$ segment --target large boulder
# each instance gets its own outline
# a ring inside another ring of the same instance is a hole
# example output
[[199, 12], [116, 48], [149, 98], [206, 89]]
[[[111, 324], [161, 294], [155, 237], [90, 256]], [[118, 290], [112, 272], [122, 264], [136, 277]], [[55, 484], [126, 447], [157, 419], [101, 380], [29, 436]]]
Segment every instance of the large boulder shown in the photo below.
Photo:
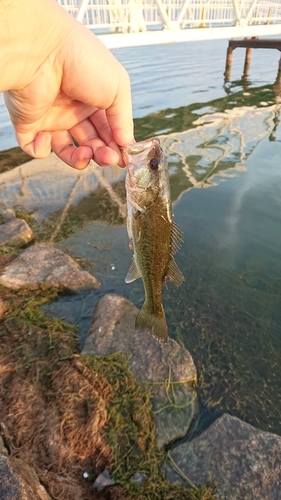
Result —
[[[216, 485], [215, 497], [219, 500], [280, 500], [281, 496], [281, 437], [267, 432], [261, 431], [235, 417], [225, 414], [219, 418], [204, 432], [198, 437], [189, 442], [183, 443], [170, 452], [171, 462], [165, 466], [166, 479], [172, 483], [187, 484], [183, 478], [184, 476], [195, 485], [200, 485], [211, 479]], [[182, 476], [178, 474], [175, 469], [182, 472]]]
[[172, 339], [168, 340], [166, 345], [154, 339], [150, 333], [140, 333], [135, 330], [135, 320], [138, 310], [129, 300], [114, 294], [108, 294], [99, 301], [94, 312], [91, 328], [82, 351], [83, 355], [104, 356], [120, 351], [128, 355], [130, 369], [138, 381], [153, 391], [152, 405], [155, 417], [157, 444], [160, 448], [186, 435], [194, 418], [197, 407], [197, 400], [194, 385], [196, 381], [196, 369], [192, 358], [189, 352]]
[[25, 250], [5, 268], [5, 270], [0, 277], [0, 283], [6, 287], [16, 290], [23, 288], [34, 290], [43, 287], [56, 287], [74, 291], [83, 288], [93, 287], [97, 288], [100, 284], [97, 279], [87, 272], [82, 270], [78, 264], [69, 256], [58, 249], [46, 244], [37, 244]]

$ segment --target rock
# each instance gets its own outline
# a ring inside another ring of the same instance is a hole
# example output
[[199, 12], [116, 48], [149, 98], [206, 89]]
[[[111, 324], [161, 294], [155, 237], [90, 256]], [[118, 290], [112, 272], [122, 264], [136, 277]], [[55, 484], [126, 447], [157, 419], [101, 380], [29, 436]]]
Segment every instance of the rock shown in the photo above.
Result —
[[4, 301], [0, 299], [0, 321], [2, 320], [4, 316], [8, 309], [8, 305], [7, 302]]
[[97, 279], [85, 271], [81, 270], [80, 266], [69, 256], [54, 247], [44, 244], [37, 244], [25, 250], [15, 259], [6, 268], [0, 277], [0, 283], [6, 287], [16, 290], [24, 287], [33, 290], [43, 287], [56, 287], [74, 291], [81, 288], [93, 287], [97, 288], [100, 284]]
[[111, 477], [108, 471], [104, 469], [103, 473], [99, 474], [97, 478], [94, 483], [94, 488], [101, 489], [106, 488], [104, 487], [110, 486], [115, 484], [115, 482]]
[[99, 301], [94, 312], [91, 328], [81, 354], [105, 356], [114, 352], [121, 351], [128, 355], [130, 370], [139, 382], [146, 385], [148, 383], [153, 392], [152, 405], [155, 416], [157, 446], [160, 448], [186, 435], [193, 420], [197, 407], [196, 393], [193, 387], [196, 380], [196, 369], [192, 358], [188, 351], [170, 338], [166, 344], [156, 341], [150, 333], [140, 333], [135, 331], [135, 318], [138, 310], [131, 302], [124, 298], [113, 294], [108, 294]]
[[132, 483], [137, 487], [141, 486], [141, 484], [142, 484], [147, 480], [147, 476], [144, 474], [136, 472], [131, 478]]
[[6, 205], [0, 202], [0, 223], [2, 224], [7, 222], [17, 217], [13, 209], [6, 207]]
[[34, 470], [20, 459], [13, 457], [6, 456], [6, 454], [0, 454], [0, 496], [1, 500], [51, 500], [44, 487], [40, 483]]
[[8, 452], [4, 444], [2, 436], [0, 434], [0, 456], [3, 455], [7, 456], [8, 454]]
[[30, 242], [34, 237], [32, 230], [24, 220], [15, 218], [4, 224], [0, 225], [0, 246], [6, 245], [11, 246], [22, 246]]
[[95, 191], [99, 187], [100, 181], [110, 185], [124, 179], [125, 175], [125, 171], [116, 166], [105, 169], [91, 161], [87, 168], [83, 170], [78, 170], [70, 168], [52, 152], [46, 159], [34, 159], [18, 166], [1, 173], [0, 194], [0, 200], [2, 200], [2, 205], [17, 207], [17, 210], [30, 214], [35, 220], [40, 221], [44, 220], [53, 213], [57, 212], [58, 216], [54, 222], [54, 231], [61, 222], [61, 216], [60, 212], [66, 207], [76, 205], [84, 198]]
[[[280, 500], [281, 496], [281, 437], [270, 433], [261, 431], [235, 417], [225, 414], [218, 419], [204, 432], [198, 437], [175, 448], [170, 454], [177, 467], [194, 483], [198, 485], [205, 483], [210, 477], [216, 484], [215, 498], [219, 500], [255, 500], [259, 499], [274, 500]], [[170, 465], [165, 465], [165, 471], [167, 480], [172, 483], [186, 484]]]

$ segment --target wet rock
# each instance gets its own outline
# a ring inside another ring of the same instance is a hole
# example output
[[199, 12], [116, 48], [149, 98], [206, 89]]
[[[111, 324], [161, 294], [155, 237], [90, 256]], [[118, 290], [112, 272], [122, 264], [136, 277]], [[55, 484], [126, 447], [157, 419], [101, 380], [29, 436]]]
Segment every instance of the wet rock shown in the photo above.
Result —
[[97, 478], [94, 483], [94, 488], [101, 489], [106, 488], [104, 487], [110, 486], [115, 484], [115, 482], [111, 477], [108, 471], [104, 469], [103, 473], [99, 474]]
[[[225, 414], [218, 419], [201, 435], [190, 442], [183, 443], [171, 452], [171, 458], [179, 469], [196, 485], [203, 484], [210, 478], [216, 483], [216, 490], [215, 497], [219, 500], [254, 500], [258, 499], [275, 500], [280, 500], [281, 484], [281, 437], [270, 433], [261, 431], [235, 417]], [[168, 481], [172, 483], [186, 484], [170, 465], [165, 465], [165, 471]]]
[[22, 288], [22, 287], [34, 290], [44, 286], [44, 288], [49, 287], [57, 287], [69, 290], [76, 290], [82, 288], [92, 287], [97, 288], [100, 284], [97, 279], [85, 271], [81, 270], [80, 266], [69, 256], [54, 247], [44, 244], [38, 244], [29, 248], [24, 251], [8, 265], [0, 277], [0, 284], [15, 290]]
[[22, 246], [30, 242], [34, 237], [32, 230], [24, 220], [16, 218], [14, 218], [4, 224], [0, 225], [0, 246], [6, 245], [11, 246]]
[[0, 454], [0, 496], [1, 500], [51, 500], [44, 487], [40, 483], [34, 470], [20, 459], [10, 457], [5, 453]]
[[167, 344], [160, 343], [153, 338], [151, 334], [136, 332], [134, 327], [135, 319], [138, 310], [131, 302], [124, 298], [113, 294], [108, 294], [99, 301], [94, 312], [91, 328], [83, 349], [82, 354], [104, 356], [120, 350], [128, 355], [130, 369], [140, 383], [147, 385], [153, 392], [152, 405], [155, 416], [157, 446], [160, 448], [186, 435], [194, 417], [197, 407], [196, 393], [193, 387], [196, 380], [196, 369], [192, 358], [189, 352], [172, 339], [168, 340]]
[[2, 320], [4, 316], [8, 309], [8, 305], [7, 302], [4, 301], [0, 299], [0, 321]]

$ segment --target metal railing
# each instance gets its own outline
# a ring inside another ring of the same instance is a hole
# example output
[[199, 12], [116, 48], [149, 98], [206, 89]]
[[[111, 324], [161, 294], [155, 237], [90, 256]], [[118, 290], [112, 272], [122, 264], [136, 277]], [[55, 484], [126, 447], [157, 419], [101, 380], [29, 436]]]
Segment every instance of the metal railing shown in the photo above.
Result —
[[252, 25], [281, 23], [281, 0], [276, 0], [57, 0], [66, 10], [89, 28], [98, 32], [137, 32], [156, 29], [162, 29], [173, 30], [189, 28], [228, 26], [248, 26]]

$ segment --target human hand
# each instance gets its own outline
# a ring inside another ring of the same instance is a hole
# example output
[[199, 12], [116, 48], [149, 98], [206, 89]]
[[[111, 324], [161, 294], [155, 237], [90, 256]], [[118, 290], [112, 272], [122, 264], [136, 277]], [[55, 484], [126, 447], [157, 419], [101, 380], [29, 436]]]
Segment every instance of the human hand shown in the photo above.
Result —
[[[17, 139], [21, 148], [28, 154], [36, 158], [46, 158], [52, 149], [64, 162], [77, 169], [84, 169], [92, 158], [100, 165], [124, 165], [120, 149], [128, 143], [133, 141], [133, 132], [130, 85], [129, 78], [124, 68], [93, 34], [69, 15], [56, 2], [45, 0], [34, 0], [45, 8], [44, 12], [51, 7], [56, 21], [46, 44], [33, 44], [26, 56], [31, 57], [32, 65], [26, 60], [26, 66], [18, 79], [17, 86], [14, 90], [7, 90], [4, 94], [5, 102], [15, 129]], [[76, 141], [79, 147], [74, 146], [72, 138]]]

